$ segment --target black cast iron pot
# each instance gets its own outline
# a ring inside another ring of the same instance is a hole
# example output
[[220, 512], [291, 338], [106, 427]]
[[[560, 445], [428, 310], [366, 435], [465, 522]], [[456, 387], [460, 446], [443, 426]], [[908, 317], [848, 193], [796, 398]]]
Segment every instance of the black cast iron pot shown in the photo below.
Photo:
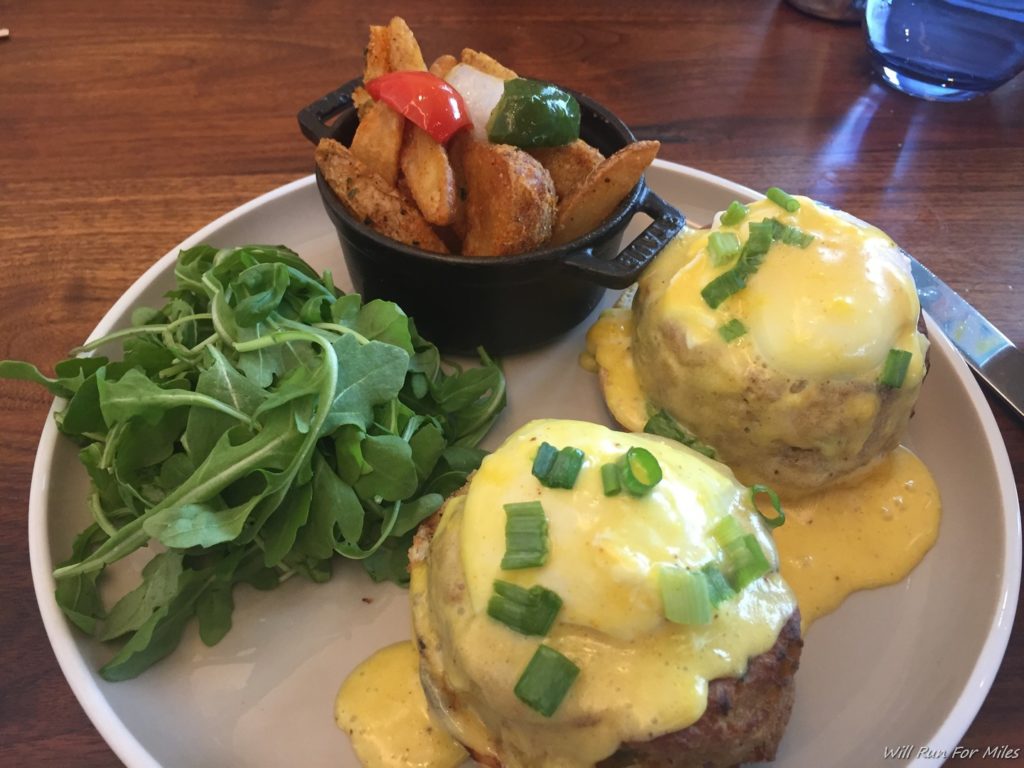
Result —
[[[336, 228], [348, 270], [355, 287], [366, 301], [379, 298], [396, 302], [414, 319], [421, 334], [447, 352], [470, 354], [480, 345], [493, 355], [534, 349], [556, 338], [585, 319], [602, 298], [606, 288], [624, 288], [633, 283], [647, 264], [683, 227], [685, 217], [650, 190], [642, 178], [613, 214], [594, 231], [566, 245], [502, 257], [471, 257], [430, 253], [387, 238], [353, 217], [335, 195], [318, 169], [315, 175], [326, 211]], [[297, 118], [302, 132], [313, 143], [329, 137], [349, 146], [359, 121], [351, 93], [362, 82], [356, 78], [300, 111]], [[581, 107], [581, 137], [607, 157], [636, 138], [618, 118], [586, 96], [573, 92]], [[632, 243], [619, 252], [623, 231], [638, 210], [654, 220]]]

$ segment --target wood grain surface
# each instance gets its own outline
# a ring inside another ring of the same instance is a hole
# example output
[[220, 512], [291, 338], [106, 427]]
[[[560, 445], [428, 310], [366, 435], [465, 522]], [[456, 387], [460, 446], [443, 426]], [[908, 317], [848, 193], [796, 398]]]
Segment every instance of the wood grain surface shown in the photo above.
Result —
[[[822, 199], [879, 225], [979, 308], [1020, 346], [1024, 336], [1024, 77], [970, 103], [946, 105], [917, 101], [879, 85], [871, 73], [860, 27], [823, 23], [774, 0], [535, 1], [518, 3], [428, 2], [358, 3], [342, 0], [231, 0], [74, 2], [67, 0], [2, 1], [0, 24], [11, 32], [0, 48], [0, 356], [50, 365], [86, 336], [118, 296], [154, 261], [199, 227], [247, 200], [312, 171], [312, 150], [296, 129], [296, 110], [360, 72], [367, 25], [401, 13], [416, 31], [427, 58], [471, 44], [523, 71], [560, 80], [610, 106], [643, 138], [662, 140], [662, 156], [762, 190], [773, 184]], [[33, 456], [51, 399], [39, 387], [0, 381], [0, 764], [14, 766], [101, 766], [118, 764], [65, 684], [43, 630], [30, 578], [26, 520]], [[1024, 628], [1019, 615], [1005, 659], [982, 708], [962, 744], [1024, 746]], [[1019, 492], [1024, 474], [1024, 425], [994, 398], [991, 404], [1011, 457]]]

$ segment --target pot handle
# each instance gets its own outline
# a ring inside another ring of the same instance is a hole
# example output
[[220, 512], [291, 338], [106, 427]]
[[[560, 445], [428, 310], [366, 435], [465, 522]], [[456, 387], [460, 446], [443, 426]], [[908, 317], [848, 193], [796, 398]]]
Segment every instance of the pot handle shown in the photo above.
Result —
[[297, 115], [297, 119], [302, 133], [311, 143], [316, 144], [323, 138], [331, 138], [333, 134], [333, 127], [327, 122], [353, 105], [352, 95], [355, 90], [362, 82], [362, 78], [356, 78], [348, 82], [299, 111]]
[[585, 249], [567, 258], [564, 263], [573, 270], [581, 273], [593, 281], [608, 288], [623, 289], [634, 283], [647, 265], [682, 229], [685, 223], [685, 216], [646, 186], [638, 209], [650, 216], [653, 220], [644, 231], [614, 258], [607, 260], [595, 258], [591, 249]]

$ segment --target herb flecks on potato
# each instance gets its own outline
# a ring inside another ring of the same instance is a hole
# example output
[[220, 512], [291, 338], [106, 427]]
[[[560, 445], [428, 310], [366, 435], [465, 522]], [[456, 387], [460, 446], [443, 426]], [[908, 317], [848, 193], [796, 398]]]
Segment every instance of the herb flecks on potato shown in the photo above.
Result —
[[359, 160], [343, 145], [331, 139], [323, 139], [318, 146], [316, 156], [318, 166], [331, 188], [346, 207], [357, 219], [385, 235], [400, 242], [437, 253], [448, 253], [446, 247], [424, 218], [413, 201], [407, 198]]

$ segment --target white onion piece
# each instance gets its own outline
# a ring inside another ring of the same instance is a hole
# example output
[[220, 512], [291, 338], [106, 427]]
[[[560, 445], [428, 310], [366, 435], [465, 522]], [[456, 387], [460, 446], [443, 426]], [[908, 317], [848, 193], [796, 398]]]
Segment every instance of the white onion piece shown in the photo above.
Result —
[[459, 92], [465, 103], [468, 115], [473, 125], [474, 138], [487, 141], [487, 125], [491, 114], [504, 93], [504, 81], [500, 78], [488, 74], [469, 65], [460, 63], [454, 66], [444, 79]]

